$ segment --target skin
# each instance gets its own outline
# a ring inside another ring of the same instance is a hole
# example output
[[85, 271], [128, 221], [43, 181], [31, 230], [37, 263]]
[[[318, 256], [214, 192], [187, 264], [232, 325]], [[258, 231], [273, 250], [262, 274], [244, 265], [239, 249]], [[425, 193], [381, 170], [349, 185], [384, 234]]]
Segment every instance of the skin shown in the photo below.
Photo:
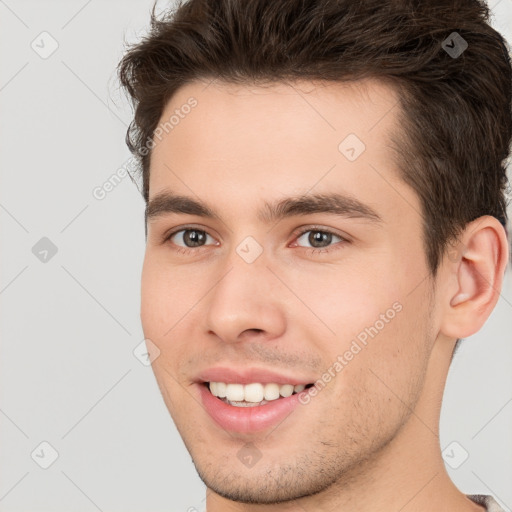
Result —
[[[388, 137], [399, 130], [397, 97], [389, 85], [371, 80], [346, 84], [302, 82], [247, 86], [196, 81], [180, 88], [165, 108], [162, 122], [193, 95], [199, 104], [156, 144], [152, 152], [149, 197], [168, 191], [202, 201], [218, 214], [220, 220], [190, 214], [168, 213], [149, 219], [142, 279], [141, 317], [144, 333], [161, 351], [152, 365], [162, 396], [207, 489], [207, 511], [329, 511], [333, 510], [382, 511], [483, 511], [454, 486], [445, 470], [439, 443], [439, 418], [443, 392], [455, 340], [478, 331], [496, 304], [508, 255], [505, 233], [496, 218], [482, 217], [469, 224], [460, 236], [457, 257], [444, 257], [435, 280], [429, 272], [422, 237], [421, 207], [417, 194], [400, 179]], [[360, 333], [373, 324], [396, 302], [402, 309], [308, 404], [299, 406], [277, 427], [255, 434], [225, 432], [204, 411], [194, 379], [199, 371], [215, 366], [264, 368], [317, 381]], [[356, 198], [377, 212], [381, 222], [330, 213], [298, 215], [267, 224], [257, 214], [263, 204], [288, 197], [335, 191]], [[352, 132], [366, 144], [366, 150], [352, 163], [338, 149], [339, 143]], [[261, 255], [250, 265], [236, 253], [236, 247], [249, 235], [264, 249]], [[301, 237], [296, 230], [309, 227], [315, 233], [326, 229], [340, 235], [312, 253], [311, 230]], [[164, 242], [165, 236], [184, 228], [201, 230], [209, 235], [202, 246], [187, 248], [183, 230]], [[262, 458], [249, 469], [236, 456], [245, 443], [254, 443]]]

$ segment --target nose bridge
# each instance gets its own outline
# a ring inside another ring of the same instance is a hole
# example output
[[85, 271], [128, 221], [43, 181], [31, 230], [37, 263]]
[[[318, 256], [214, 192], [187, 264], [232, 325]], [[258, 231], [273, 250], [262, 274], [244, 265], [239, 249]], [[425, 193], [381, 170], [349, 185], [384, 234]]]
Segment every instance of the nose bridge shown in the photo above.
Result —
[[222, 268], [221, 276], [213, 287], [206, 303], [206, 328], [226, 342], [240, 341], [243, 331], [252, 330], [263, 331], [266, 337], [274, 337], [279, 335], [285, 327], [284, 313], [275, 296], [269, 295], [268, 291], [275, 288], [275, 278], [267, 267], [267, 259], [262, 250], [258, 250], [253, 240], [245, 240], [230, 254]]

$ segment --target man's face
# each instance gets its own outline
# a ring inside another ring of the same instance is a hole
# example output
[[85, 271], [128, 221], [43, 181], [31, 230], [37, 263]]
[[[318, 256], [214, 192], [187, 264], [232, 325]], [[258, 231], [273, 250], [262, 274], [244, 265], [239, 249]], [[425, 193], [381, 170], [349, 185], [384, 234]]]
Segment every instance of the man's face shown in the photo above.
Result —
[[[389, 140], [392, 132], [400, 129], [396, 119], [398, 107], [394, 90], [376, 82], [345, 84], [276, 84], [263, 88], [194, 82], [181, 88], [167, 106], [160, 122], [164, 123], [178, 110], [180, 114], [156, 139], [151, 162], [149, 200], [165, 192], [207, 205], [214, 217], [183, 209], [185, 202], [161, 202], [168, 210], [150, 216], [142, 282], [141, 318], [145, 335], [161, 352], [152, 365], [166, 404], [205, 484], [218, 493], [239, 501], [271, 502], [307, 496], [353, 475], [359, 462], [371, 459], [403, 429], [415, 407], [424, 382], [429, 354], [434, 343], [437, 322], [423, 241], [419, 197], [399, 178]], [[212, 395], [206, 382], [224, 382], [215, 389], [234, 401], [246, 396], [258, 402], [264, 392], [270, 399], [254, 407], [238, 407]], [[341, 199], [336, 210], [327, 211], [315, 196], [336, 196]], [[290, 385], [318, 384], [287, 397], [275, 398], [276, 389], [288, 396]], [[272, 205], [288, 200], [296, 201], [290, 208], [272, 209]], [[192, 108], [183, 107], [192, 96], [198, 103]]]

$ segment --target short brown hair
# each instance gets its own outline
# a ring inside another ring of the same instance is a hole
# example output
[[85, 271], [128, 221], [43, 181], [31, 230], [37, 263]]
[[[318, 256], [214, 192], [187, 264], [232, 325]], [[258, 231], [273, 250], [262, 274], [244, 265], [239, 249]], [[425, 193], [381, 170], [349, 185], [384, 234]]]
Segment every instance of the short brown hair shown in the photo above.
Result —
[[[509, 50], [502, 36], [489, 25], [489, 9], [482, 0], [432, 0], [421, 2], [414, 0], [271, 0], [189, 0], [157, 17], [153, 6], [149, 34], [126, 53], [118, 68], [120, 81], [131, 97], [136, 113], [126, 135], [127, 145], [140, 162], [144, 200], [148, 202], [150, 154], [147, 148], [167, 103], [179, 87], [198, 79], [218, 79], [232, 83], [281, 82], [300, 80], [352, 81], [364, 78], [376, 78], [392, 83], [400, 98], [399, 114], [403, 130], [392, 140], [401, 177], [420, 197], [424, 222], [424, 241], [430, 269], [435, 274], [447, 243], [455, 238], [467, 223], [483, 215], [493, 215], [505, 226], [507, 220], [505, 192], [507, 182], [505, 161], [509, 153], [512, 134], [512, 73]], [[454, 33], [460, 48], [467, 47], [460, 56], [448, 50], [455, 46]]]

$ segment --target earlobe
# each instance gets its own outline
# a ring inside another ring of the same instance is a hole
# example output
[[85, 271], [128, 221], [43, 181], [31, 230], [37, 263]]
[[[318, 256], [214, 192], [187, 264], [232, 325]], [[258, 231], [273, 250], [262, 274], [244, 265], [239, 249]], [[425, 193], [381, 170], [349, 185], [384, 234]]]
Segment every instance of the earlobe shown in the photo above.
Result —
[[465, 338], [477, 332], [485, 322], [497, 303], [501, 289], [505, 270], [508, 259], [508, 245], [505, 230], [496, 218], [489, 216], [483, 216], [470, 223], [458, 238], [460, 247], [458, 259], [450, 258], [448, 253], [444, 256], [449, 260], [448, 267], [448, 278], [452, 284], [446, 287], [446, 301], [444, 307], [441, 332], [451, 338]]

